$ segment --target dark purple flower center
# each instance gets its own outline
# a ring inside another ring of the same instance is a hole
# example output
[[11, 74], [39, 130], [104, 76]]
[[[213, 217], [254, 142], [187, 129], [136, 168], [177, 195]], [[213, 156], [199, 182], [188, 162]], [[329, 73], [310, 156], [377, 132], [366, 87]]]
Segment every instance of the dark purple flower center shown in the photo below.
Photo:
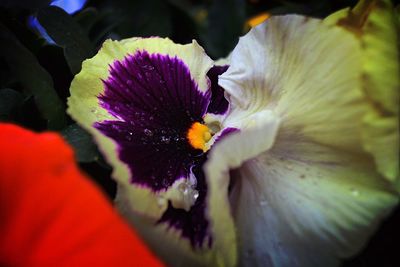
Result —
[[134, 54], [126, 56], [123, 60], [115, 61], [110, 67], [110, 74], [104, 82], [104, 93], [98, 97], [100, 105], [116, 118], [96, 123], [95, 127], [117, 143], [119, 159], [129, 167], [131, 174], [130, 178], [132, 183], [150, 188], [156, 192], [168, 189], [176, 181], [182, 178], [188, 179], [192, 170], [197, 180], [196, 190], [200, 193], [190, 211], [173, 208], [171, 203], [159, 222], [167, 222], [171, 226], [182, 230], [182, 235], [190, 239], [193, 246], [201, 246], [212, 241], [208, 232], [208, 222], [205, 217], [205, 204], [206, 186], [201, 167], [207, 155], [200, 149], [196, 149], [188, 142], [187, 135], [188, 131], [195, 122], [203, 123], [203, 117], [211, 106], [213, 113], [225, 113], [228, 107], [228, 103], [223, 95], [223, 90], [215, 84], [218, 75], [227, 69], [210, 70], [211, 78], [210, 89], [205, 93], [200, 91], [197, 84], [190, 75], [190, 70], [184, 62], [176, 57], [158, 54], [150, 54], [145, 51], [139, 51]]

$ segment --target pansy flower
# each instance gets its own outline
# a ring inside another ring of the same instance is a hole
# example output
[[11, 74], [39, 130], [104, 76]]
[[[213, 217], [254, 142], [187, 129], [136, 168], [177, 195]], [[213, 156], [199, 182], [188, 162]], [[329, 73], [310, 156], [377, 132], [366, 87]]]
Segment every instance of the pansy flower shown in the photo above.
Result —
[[178, 266], [210, 265], [215, 266], [330, 266], [358, 251], [377, 224], [398, 201], [398, 192], [376, 171], [373, 159], [364, 151], [360, 128], [369, 104], [363, 91], [362, 47], [357, 38], [345, 29], [321, 20], [294, 15], [272, 17], [243, 36], [229, 58], [229, 66], [215, 66], [196, 42], [188, 45], [178, 45], [162, 38], [135, 38], [119, 41], [107, 41], [95, 57], [84, 62], [82, 72], [76, 76], [72, 84], [69, 111], [73, 118], [92, 133], [114, 170], [113, 176], [118, 181], [117, 206], [132, 221], [149, 243], [168, 264]]
[[[95, 57], [84, 62], [82, 72], [76, 76], [71, 86], [71, 96], [69, 100], [69, 113], [84, 127], [93, 133], [106, 157], [114, 168], [113, 175], [118, 183], [117, 201], [125, 214], [141, 214], [140, 218], [148, 221], [143, 224], [167, 233], [173, 240], [167, 243], [183, 240], [184, 245], [172, 252], [178, 256], [180, 248], [185, 255], [192, 250], [201, 251], [201, 257], [210, 258], [211, 254], [207, 252], [213, 245], [213, 238], [211, 234], [209, 220], [206, 213], [206, 202], [207, 186], [202, 168], [209, 150], [214, 144], [240, 127], [239, 123], [223, 126], [220, 122], [228, 112], [229, 107], [223, 91], [217, 84], [217, 76], [226, 70], [228, 66], [213, 66], [213, 62], [196, 42], [186, 45], [177, 45], [168, 39], [156, 38], [134, 38], [121, 41], [106, 41], [100, 51]], [[176, 255], [176, 260], [184, 260]]]

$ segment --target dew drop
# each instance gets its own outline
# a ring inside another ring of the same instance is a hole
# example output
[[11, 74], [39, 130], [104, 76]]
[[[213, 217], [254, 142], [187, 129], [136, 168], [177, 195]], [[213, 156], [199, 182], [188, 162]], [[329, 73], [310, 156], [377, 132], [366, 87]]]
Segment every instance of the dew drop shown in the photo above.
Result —
[[167, 179], [163, 179], [162, 182], [163, 187], [165, 187], [165, 188], [169, 187], [170, 184], [168, 180]]
[[142, 68], [147, 70], [151, 70], [149, 71], [154, 70], [154, 67], [150, 65], [143, 65]]
[[162, 207], [166, 205], [166, 199], [164, 197], [160, 196], [159, 196], [157, 200], [157, 203], [159, 207]]
[[189, 185], [188, 187], [187, 183], [183, 182], [184, 183], [179, 184], [178, 189], [182, 194], [187, 195], [189, 191]]
[[153, 132], [152, 131], [148, 129], [144, 129], [144, 134], [147, 136], [153, 136]]
[[170, 138], [166, 136], [161, 136], [161, 142], [165, 144], [169, 144], [170, 142]]
[[199, 196], [199, 192], [197, 190], [193, 190], [192, 195], [193, 199], [196, 200], [197, 200], [197, 199]]
[[111, 127], [112, 129], [118, 131], [119, 133], [120, 129], [119, 126], [115, 124], [112, 124]]
[[351, 190], [352, 195], [356, 197], [358, 197], [360, 194], [361, 193], [357, 190], [353, 188]]

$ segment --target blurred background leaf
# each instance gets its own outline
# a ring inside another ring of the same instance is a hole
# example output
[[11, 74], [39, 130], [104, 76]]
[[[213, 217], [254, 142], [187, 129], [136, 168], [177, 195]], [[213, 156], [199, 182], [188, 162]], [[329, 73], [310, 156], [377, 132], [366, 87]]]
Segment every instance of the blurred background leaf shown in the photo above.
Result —
[[70, 125], [63, 129], [61, 133], [65, 140], [73, 147], [75, 151], [75, 155], [78, 162], [91, 162], [95, 161], [99, 159], [99, 153], [96, 146], [93, 141], [91, 135], [88, 133], [75, 123]]
[[202, 35], [205, 45], [205, 47], [210, 55], [215, 59], [228, 56], [228, 54], [232, 51], [236, 44], [239, 36], [243, 35], [246, 16], [245, 11], [245, 0], [226, 0], [224, 1], [213, 1], [210, 6], [207, 13], [208, 13], [206, 23]]
[[89, 39], [86, 33], [72, 17], [59, 7], [51, 6], [39, 10], [37, 17], [39, 22], [56, 44], [63, 47], [66, 60], [70, 68], [72, 74], [77, 74], [81, 68], [82, 61], [93, 56], [94, 54], [94, 48]]
[[0, 119], [8, 121], [10, 118], [14, 110], [22, 103], [23, 99], [23, 95], [17, 91], [12, 89], [6, 88], [2, 89], [0, 89]]
[[64, 103], [60, 99], [53, 87], [52, 77], [48, 73], [38, 62], [36, 57], [16, 39], [16, 37], [4, 26], [0, 23], [0, 49], [6, 62], [20, 83], [26, 91], [26, 94], [32, 94], [39, 110], [43, 117], [48, 123], [48, 129], [55, 130], [61, 129], [65, 126], [66, 120]]

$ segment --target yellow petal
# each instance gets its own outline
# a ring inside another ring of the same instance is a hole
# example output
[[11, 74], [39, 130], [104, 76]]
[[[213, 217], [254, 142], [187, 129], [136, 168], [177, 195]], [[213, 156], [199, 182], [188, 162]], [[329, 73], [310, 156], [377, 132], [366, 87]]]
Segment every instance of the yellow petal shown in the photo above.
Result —
[[365, 143], [365, 149], [374, 156], [379, 172], [381, 173], [390, 180], [394, 181], [399, 175], [399, 123], [397, 118], [393, 116], [387, 117], [383, 117], [379, 114], [371, 110], [364, 119], [364, 126], [363, 139]]
[[364, 118], [363, 139], [363, 143], [365, 150], [371, 153], [375, 160], [375, 164], [384, 177], [392, 181], [399, 179], [399, 135], [398, 133], [400, 80], [399, 45], [400, 40], [399, 29], [399, 20], [390, 0], [376, 0], [374, 1], [360, 1], [354, 9], [350, 10], [348, 9], [340, 11], [328, 17], [325, 22], [329, 24], [336, 24], [341, 26], [353, 33], [359, 40], [362, 45], [363, 71], [362, 79], [364, 93], [370, 102], [370, 106]]

